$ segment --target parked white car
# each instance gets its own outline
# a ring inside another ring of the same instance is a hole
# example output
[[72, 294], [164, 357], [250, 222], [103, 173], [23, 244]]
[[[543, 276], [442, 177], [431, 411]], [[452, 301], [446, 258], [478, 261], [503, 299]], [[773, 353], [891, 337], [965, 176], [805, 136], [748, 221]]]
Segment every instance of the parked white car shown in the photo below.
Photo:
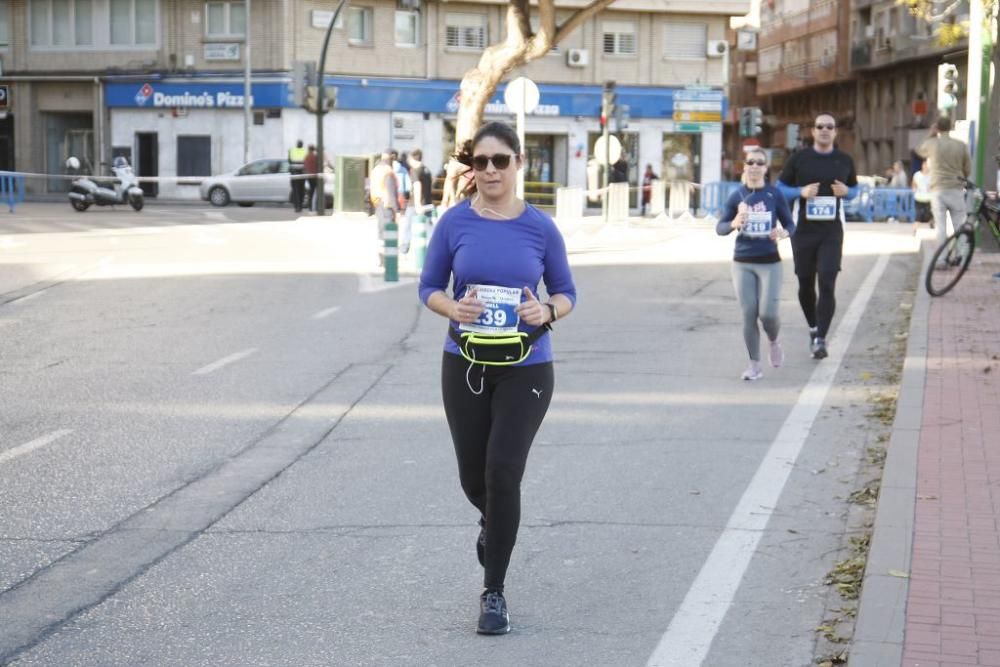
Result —
[[[253, 161], [229, 173], [206, 178], [200, 183], [200, 197], [216, 206], [225, 206], [232, 202], [248, 207], [258, 202], [281, 202], [290, 203], [291, 186], [288, 160], [283, 158], [267, 158]], [[334, 182], [332, 173], [325, 173], [324, 192], [328, 208], [332, 208]]]

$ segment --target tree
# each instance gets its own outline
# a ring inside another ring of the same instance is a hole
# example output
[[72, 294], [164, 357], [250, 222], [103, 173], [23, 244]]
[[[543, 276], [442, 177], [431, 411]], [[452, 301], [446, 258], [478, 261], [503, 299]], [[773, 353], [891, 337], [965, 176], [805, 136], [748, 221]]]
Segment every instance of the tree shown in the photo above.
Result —
[[[910, 13], [938, 28], [936, 40], [940, 46], [954, 46], [968, 36], [969, 30], [977, 27], [956, 21], [956, 14], [963, 4], [958, 0], [952, 0], [943, 7], [932, 0], [897, 0], [898, 4], [906, 6]], [[994, 84], [991, 90], [982, 91], [989, 96], [989, 116], [979, 122], [992, 122], [993, 126], [987, 134], [986, 159], [984, 174], [984, 186], [995, 189], [998, 185], [995, 180], [1000, 163], [1000, 132], [996, 122], [1000, 117], [1000, 85]], [[981, 2], [984, 9], [984, 29], [988, 30], [993, 37], [990, 58], [994, 71], [1000, 73], [1000, 48], [997, 48], [997, 23], [1000, 12], [1000, 0], [969, 0], [973, 2]]]
[[[594, 0], [568, 17], [562, 24], [556, 26], [555, 0], [538, 0], [539, 29], [534, 33], [531, 28], [529, 0], [509, 0], [506, 13], [506, 40], [485, 49], [477, 65], [464, 74], [460, 87], [460, 101], [456, 125], [456, 147], [472, 138], [482, 123], [485, 107], [496, 91], [498, 85], [516, 68], [545, 55], [582, 24], [614, 2], [614, 0]], [[465, 167], [451, 160], [448, 165], [442, 204], [447, 208], [460, 198], [457, 186], [459, 176]]]

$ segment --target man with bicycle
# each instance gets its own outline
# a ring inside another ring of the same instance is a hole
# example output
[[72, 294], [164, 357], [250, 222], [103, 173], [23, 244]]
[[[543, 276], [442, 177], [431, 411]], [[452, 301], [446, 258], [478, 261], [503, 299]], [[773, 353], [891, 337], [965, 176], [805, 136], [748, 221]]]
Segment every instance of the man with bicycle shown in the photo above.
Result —
[[929, 136], [916, 151], [919, 155], [930, 160], [930, 176], [931, 208], [936, 230], [938, 245], [942, 245], [948, 236], [947, 219], [950, 213], [952, 224], [955, 232], [965, 221], [967, 216], [964, 181], [971, 174], [971, 158], [966, 144], [949, 136], [952, 125], [950, 118], [941, 116], [932, 127]]
[[810, 353], [815, 360], [827, 357], [826, 338], [835, 310], [835, 282], [841, 266], [845, 218], [842, 201], [852, 199], [858, 195], [857, 175], [852, 157], [835, 147], [836, 121], [830, 113], [821, 113], [816, 117], [813, 129], [813, 146], [793, 153], [784, 166], [777, 187], [791, 204], [797, 232], [792, 237], [794, 265], [799, 284], [798, 298], [810, 331]]

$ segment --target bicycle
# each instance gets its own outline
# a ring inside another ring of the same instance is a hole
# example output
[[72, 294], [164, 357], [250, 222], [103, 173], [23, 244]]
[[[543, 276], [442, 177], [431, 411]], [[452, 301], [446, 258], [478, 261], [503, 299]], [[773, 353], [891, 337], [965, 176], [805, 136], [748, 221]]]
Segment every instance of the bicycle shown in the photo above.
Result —
[[[983, 223], [1000, 244], [1000, 200], [997, 192], [986, 191], [967, 179], [963, 179], [967, 192], [972, 192], [973, 202], [971, 212], [964, 223], [937, 249], [931, 259], [925, 278], [925, 286], [930, 296], [942, 296], [956, 285], [970, 265], [975, 248], [976, 233]], [[944, 224], [943, 220], [936, 224]]]

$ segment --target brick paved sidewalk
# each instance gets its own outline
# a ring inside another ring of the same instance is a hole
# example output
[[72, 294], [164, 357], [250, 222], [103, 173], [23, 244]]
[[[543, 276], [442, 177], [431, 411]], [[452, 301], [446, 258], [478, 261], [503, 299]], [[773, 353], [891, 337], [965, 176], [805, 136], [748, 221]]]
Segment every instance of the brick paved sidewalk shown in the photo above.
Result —
[[919, 442], [912, 560], [906, 610], [903, 662], [904, 667], [949, 667], [963, 665], [1000, 665], [1000, 280], [990, 277], [1000, 270], [1000, 255], [977, 254], [969, 271], [951, 293], [930, 301], [928, 325], [926, 379]]

